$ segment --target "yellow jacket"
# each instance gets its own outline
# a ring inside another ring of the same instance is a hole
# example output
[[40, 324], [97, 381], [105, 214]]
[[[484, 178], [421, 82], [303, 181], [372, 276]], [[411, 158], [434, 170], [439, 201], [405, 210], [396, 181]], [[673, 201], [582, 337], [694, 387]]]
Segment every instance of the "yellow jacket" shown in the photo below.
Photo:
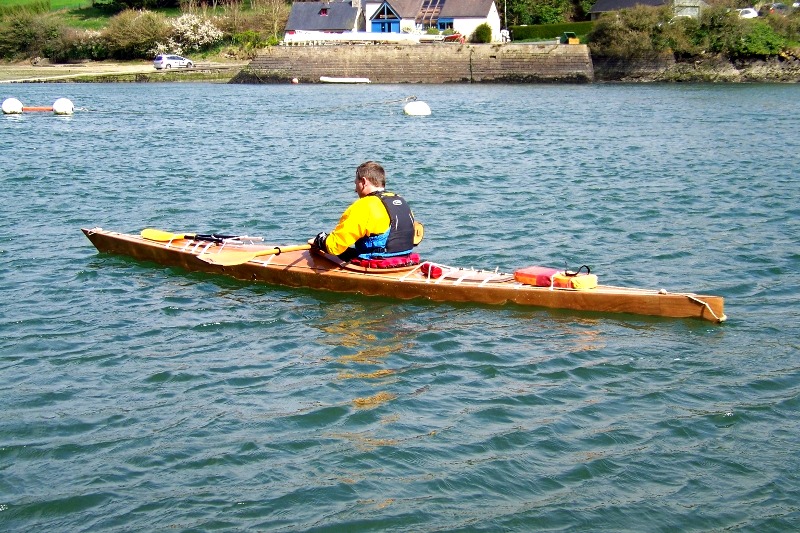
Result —
[[327, 237], [325, 244], [329, 252], [335, 255], [342, 254], [360, 238], [372, 235], [379, 235], [388, 231], [390, 224], [390, 218], [380, 198], [374, 195], [360, 198], [351, 204], [342, 215], [336, 227]]

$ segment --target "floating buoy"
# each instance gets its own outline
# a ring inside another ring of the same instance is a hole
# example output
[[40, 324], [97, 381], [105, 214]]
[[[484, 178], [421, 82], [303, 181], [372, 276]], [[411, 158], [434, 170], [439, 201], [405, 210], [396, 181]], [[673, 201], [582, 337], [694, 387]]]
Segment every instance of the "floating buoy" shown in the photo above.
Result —
[[299, 82], [298, 78], [294, 77], [296, 78], [292, 78], [291, 83], [294, 84], [299, 84]]
[[69, 99], [65, 98], [58, 98], [53, 104], [52, 108], [53, 112], [57, 115], [72, 115], [74, 112], [74, 105]]
[[404, 113], [408, 115], [415, 116], [427, 116], [431, 114], [431, 110], [427, 103], [420, 101], [412, 101], [407, 103], [404, 107]]
[[52, 112], [57, 115], [72, 115], [74, 112], [74, 105], [68, 98], [60, 98], [56, 100], [52, 106], [24, 106], [17, 98], [8, 98], [2, 102], [2, 110], [4, 114], [20, 114], [24, 112]]
[[17, 99], [12, 97], [4, 100], [2, 104], [2, 112], [5, 114], [21, 114], [23, 111], [23, 104]]

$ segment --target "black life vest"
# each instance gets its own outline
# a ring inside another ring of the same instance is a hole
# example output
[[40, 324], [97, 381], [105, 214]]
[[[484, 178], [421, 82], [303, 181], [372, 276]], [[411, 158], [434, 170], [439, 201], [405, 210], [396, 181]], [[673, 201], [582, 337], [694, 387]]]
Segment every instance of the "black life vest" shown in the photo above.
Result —
[[361, 257], [387, 257], [408, 254], [413, 251], [414, 229], [414, 221], [413, 214], [405, 199], [396, 194], [383, 191], [377, 191], [370, 194], [378, 197], [386, 210], [390, 220], [390, 226], [386, 234], [365, 237], [356, 242], [355, 246]]

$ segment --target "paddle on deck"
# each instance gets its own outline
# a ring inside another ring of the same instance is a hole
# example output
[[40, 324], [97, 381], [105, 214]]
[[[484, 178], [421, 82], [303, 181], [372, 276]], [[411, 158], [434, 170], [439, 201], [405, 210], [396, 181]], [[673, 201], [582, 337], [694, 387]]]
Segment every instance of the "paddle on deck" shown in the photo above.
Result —
[[312, 247], [308, 244], [302, 245], [294, 245], [250, 252], [238, 250], [222, 251], [218, 253], [208, 253], [198, 255], [198, 258], [207, 263], [222, 266], [234, 266], [243, 264], [261, 256], [278, 254], [288, 252], [308, 250]]
[[139, 233], [143, 238], [159, 242], [168, 242], [173, 240], [186, 239], [198, 240], [216, 242], [221, 242], [227, 239], [234, 239], [240, 237], [235, 235], [223, 235], [209, 234], [205, 235], [201, 234], [177, 234], [154, 228], [146, 228]]

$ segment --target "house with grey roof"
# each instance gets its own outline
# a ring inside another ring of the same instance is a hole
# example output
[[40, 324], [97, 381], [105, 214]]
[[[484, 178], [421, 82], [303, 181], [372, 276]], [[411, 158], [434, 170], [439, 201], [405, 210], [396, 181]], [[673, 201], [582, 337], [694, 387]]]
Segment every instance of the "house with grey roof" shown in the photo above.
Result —
[[347, 1], [312, 2], [294, 2], [286, 26], [286, 31], [315, 31], [335, 33], [364, 31], [364, 16], [360, 0], [349, 0]]
[[590, 12], [591, 20], [595, 20], [605, 13], [626, 9], [630, 9], [637, 6], [643, 6], [660, 7], [671, 4], [675, 17], [690, 17], [697, 18], [701, 11], [709, 5], [702, 0], [676, 0], [672, 1], [668, 0], [597, 0]]
[[423, 33], [432, 26], [442, 31], [449, 29], [469, 37], [480, 24], [488, 23], [492, 30], [492, 41], [500, 41], [500, 17], [494, 0], [332, 0], [327, 2], [317, 2], [295, 1], [286, 26], [286, 33], [296, 31], [313, 31], [333, 33], [353, 32], [392, 33]]

